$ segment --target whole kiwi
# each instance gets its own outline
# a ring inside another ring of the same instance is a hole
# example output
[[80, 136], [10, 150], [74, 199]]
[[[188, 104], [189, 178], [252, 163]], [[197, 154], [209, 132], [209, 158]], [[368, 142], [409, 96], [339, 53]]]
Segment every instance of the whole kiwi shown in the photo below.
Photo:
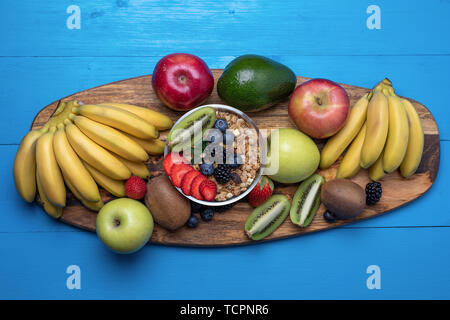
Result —
[[172, 184], [166, 174], [163, 174], [150, 180], [147, 185], [147, 192], [145, 202], [151, 213], [156, 223], [169, 230], [173, 231], [185, 225], [191, 214], [191, 207], [188, 199], [179, 193]]
[[321, 191], [321, 200], [327, 209], [341, 219], [351, 219], [361, 214], [365, 206], [365, 193], [363, 188], [354, 182], [346, 179], [334, 179], [323, 184]]

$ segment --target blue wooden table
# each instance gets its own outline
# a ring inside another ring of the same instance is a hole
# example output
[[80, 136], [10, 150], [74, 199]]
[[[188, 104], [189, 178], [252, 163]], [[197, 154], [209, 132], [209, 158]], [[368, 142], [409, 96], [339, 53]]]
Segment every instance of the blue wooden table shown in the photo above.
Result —
[[[450, 44], [447, 34], [450, 30], [450, 0], [410, 1], [356, 1], [245, 0], [237, 1], [88, 0], [0, 1], [0, 103], [2, 114], [0, 118], [0, 162], [1, 166], [0, 203], [0, 298], [79, 299], [96, 298], [195, 299], [296, 299], [337, 298], [341, 299], [450, 298], [450, 215], [447, 178], [450, 179], [450, 109], [448, 105], [448, 89], [450, 85]], [[296, 238], [248, 246], [210, 249], [147, 246], [137, 254], [122, 256], [109, 252], [93, 233], [85, 232], [52, 220], [36, 204], [28, 205], [17, 196], [12, 177], [12, 164], [20, 139], [27, 132], [36, 113], [47, 104], [71, 93], [121, 79], [152, 73], [155, 64], [162, 56], [174, 52], [189, 52], [200, 56], [213, 68], [222, 68], [235, 57], [247, 53], [263, 54], [288, 65], [300, 76], [321, 77], [359, 86], [371, 87], [386, 76], [392, 80], [398, 93], [419, 101], [429, 108], [437, 121], [441, 140], [441, 164], [435, 184], [425, 195], [413, 203], [380, 217], [333, 230]], [[69, 266], [79, 266], [81, 289], [68, 285], [74, 269]]]

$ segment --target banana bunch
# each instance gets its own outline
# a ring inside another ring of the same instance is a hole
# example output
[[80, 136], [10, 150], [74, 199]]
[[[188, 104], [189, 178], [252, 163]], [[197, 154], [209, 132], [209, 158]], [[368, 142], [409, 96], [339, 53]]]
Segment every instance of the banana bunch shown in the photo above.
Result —
[[158, 139], [159, 131], [171, 128], [174, 122], [163, 114], [144, 108], [126, 104], [108, 103], [96, 105], [80, 104], [75, 101], [60, 102], [54, 114], [40, 130], [32, 130], [21, 140], [14, 163], [13, 171], [16, 187], [21, 197], [28, 202], [33, 202], [37, 191], [39, 195], [45, 211], [54, 218], [59, 218], [66, 203], [66, 186], [83, 205], [91, 210], [98, 211], [103, 205], [98, 186], [102, 187], [116, 197], [125, 197], [124, 181], [132, 175], [147, 178], [150, 174], [145, 163], [151, 155], [162, 155], [165, 143]]
[[346, 148], [348, 148], [337, 170], [336, 178], [350, 178], [356, 175], [361, 168], [368, 168], [371, 180], [378, 181], [387, 174], [399, 169], [401, 175], [406, 178], [410, 177], [416, 172], [422, 157], [424, 142], [424, 135], [419, 116], [410, 102], [395, 95], [392, 84], [388, 79], [384, 79], [369, 93], [360, 98], [350, 111], [350, 115], [343, 127], [336, 135], [329, 139], [322, 150], [320, 166], [322, 170], [330, 167], [339, 158]]

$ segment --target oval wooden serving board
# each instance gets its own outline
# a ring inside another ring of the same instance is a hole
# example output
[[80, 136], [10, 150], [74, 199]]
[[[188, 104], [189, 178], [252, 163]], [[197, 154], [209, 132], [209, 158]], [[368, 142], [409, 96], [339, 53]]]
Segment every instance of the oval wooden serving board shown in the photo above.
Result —
[[[328, 229], [377, 216], [406, 204], [421, 196], [430, 188], [434, 181], [439, 167], [440, 151], [440, 145], [438, 129], [431, 113], [426, 107], [415, 101], [411, 100], [420, 115], [425, 134], [425, 143], [424, 152], [421, 164], [416, 174], [408, 180], [402, 178], [397, 172], [387, 175], [382, 181], [383, 195], [379, 203], [374, 206], [367, 207], [361, 215], [355, 219], [346, 221], [339, 221], [333, 224], [328, 223], [323, 219], [324, 205], [321, 206], [310, 226], [302, 229], [292, 224], [289, 218], [270, 236], [262, 241], [285, 238]], [[196, 229], [190, 229], [184, 227], [174, 232], [168, 231], [161, 227], [156, 225], [150, 242], [166, 245], [195, 246], [221, 246], [254, 243], [245, 236], [244, 229], [244, 224], [252, 208], [247, 202], [241, 201], [232, 208], [224, 213], [216, 213], [213, 220], [207, 223], [201, 221]], [[159, 111], [169, 116], [175, 121], [183, 114], [173, 111], [164, 106], [157, 98], [151, 87], [151, 75], [123, 80], [108, 84], [71, 95], [60, 100], [76, 100], [92, 104], [107, 102], [127, 103], [145, 107]], [[68, 192], [67, 205], [60, 220], [76, 227], [95, 232], [96, 213], [88, 210], [82, 204]], [[261, 129], [268, 128], [295, 127], [288, 117], [287, 107], [288, 101], [284, 101], [267, 110], [248, 114]], [[39, 128], [51, 117], [59, 101], [57, 101], [42, 109], [31, 124], [33, 129]], [[371, 89], [342, 84], [349, 94], [352, 105], [364, 94]], [[162, 164], [162, 157], [151, 157], [147, 164], [153, 177], [163, 173]], [[287, 194], [291, 199], [298, 185], [276, 185], [276, 192]], [[367, 170], [361, 170], [357, 176], [352, 180], [364, 187], [369, 181]], [[337, 163], [330, 168], [319, 172], [328, 180], [335, 178]], [[216, 89], [205, 104], [212, 103], [225, 103], [218, 97]], [[107, 201], [113, 199], [106, 191], [101, 190], [103, 200]], [[216, 83], [223, 70], [212, 70]], [[310, 78], [297, 77], [297, 85]], [[161, 136], [165, 138], [168, 132], [162, 132]], [[324, 143], [317, 141], [320, 149]], [[382, 79], [374, 79], [374, 86], [377, 81]]]

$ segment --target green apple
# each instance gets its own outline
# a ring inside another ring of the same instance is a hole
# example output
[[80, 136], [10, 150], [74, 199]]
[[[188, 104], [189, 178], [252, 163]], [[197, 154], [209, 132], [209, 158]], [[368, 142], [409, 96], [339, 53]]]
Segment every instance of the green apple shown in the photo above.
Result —
[[152, 235], [154, 224], [152, 215], [145, 205], [138, 201], [127, 198], [122, 198], [108, 202], [99, 212], [96, 221], [96, 225], [97, 235], [104, 244], [112, 250], [118, 253], [132, 253], [143, 247], [148, 241]]
[[317, 170], [320, 160], [320, 153], [314, 141], [306, 135], [298, 130], [290, 128], [282, 128], [271, 132], [269, 143], [270, 148], [267, 156], [269, 164], [265, 170], [265, 174], [269, 175], [274, 180], [278, 182], [287, 184], [299, 182], [309, 177]]

